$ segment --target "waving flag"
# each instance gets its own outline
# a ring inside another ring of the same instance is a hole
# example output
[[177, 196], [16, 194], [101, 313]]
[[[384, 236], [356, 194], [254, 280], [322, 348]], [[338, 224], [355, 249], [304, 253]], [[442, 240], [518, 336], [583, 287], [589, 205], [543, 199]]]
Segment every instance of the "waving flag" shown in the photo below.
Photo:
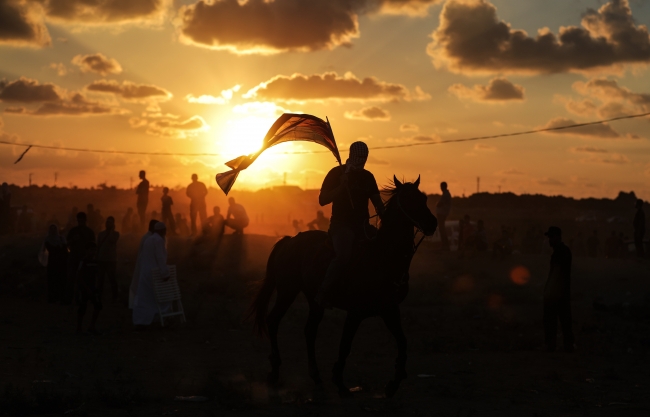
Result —
[[337, 146], [329, 121], [325, 121], [312, 115], [304, 114], [297, 114], [285, 113], [276, 120], [265, 136], [263, 144], [259, 151], [253, 154], [241, 156], [225, 163], [231, 170], [226, 172], [217, 174], [216, 179], [217, 183], [224, 192], [227, 195], [241, 171], [247, 168], [267, 149], [281, 143], [293, 141], [307, 141], [316, 143], [324, 146], [332, 152], [340, 165], [341, 159]]

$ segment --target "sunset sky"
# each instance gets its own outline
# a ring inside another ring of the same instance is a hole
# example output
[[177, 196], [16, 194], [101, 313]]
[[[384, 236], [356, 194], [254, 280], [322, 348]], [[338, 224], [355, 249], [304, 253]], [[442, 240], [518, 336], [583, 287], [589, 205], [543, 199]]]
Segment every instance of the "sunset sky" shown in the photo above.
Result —
[[[422, 190], [438, 193], [438, 183], [446, 179], [453, 195], [475, 193], [477, 176], [481, 178], [481, 191], [556, 194], [580, 197], [615, 197], [619, 190], [632, 191], [650, 200], [650, 117], [573, 130], [465, 143], [435, 144], [441, 140], [506, 133], [650, 112], [650, 1], [644, 0], [187, 0], [0, 0], [0, 141], [107, 150], [220, 154], [200, 157], [115, 155], [32, 149], [19, 164], [13, 164], [25, 147], [0, 144], [0, 180], [25, 186], [31, 172], [34, 183], [52, 185], [58, 172], [58, 185], [88, 187], [104, 183], [126, 189], [144, 168], [152, 184], [172, 186], [187, 185], [193, 172], [213, 188], [215, 174], [229, 169], [222, 164], [237, 156], [255, 151], [274, 120], [284, 112], [301, 112], [329, 118], [341, 150], [356, 140], [364, 140], [372, 150], [367, 167], [383, 185], [394, 175], [410, 180], [422, 175]], [[234, 189], [255, 189], [282, 184], [284, 172], [288, 183], [316, 189], [336, 160], [330, 154], [289, 154], [301, 150], [322, 150], [316, 145], [290, 142], [270, 150], [239, 177]], [[406, 143], [431, 143], [427, 146], [373, 151], [373, 147]]]

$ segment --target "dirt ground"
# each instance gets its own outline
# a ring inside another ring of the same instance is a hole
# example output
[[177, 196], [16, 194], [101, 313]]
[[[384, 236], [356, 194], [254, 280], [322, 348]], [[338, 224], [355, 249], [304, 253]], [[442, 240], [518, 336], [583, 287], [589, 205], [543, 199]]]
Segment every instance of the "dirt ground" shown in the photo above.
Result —
[[[279, 339], [283, 362], [279, 387], [267, 388], [269, 343], [253, 335], [251, 324], [243, 321], [255, 280], [262, 279], [266, 259], [276, 238], [249, 234], [239, 244], [227, 236], [217, 253], [203, 245], [193, 249], [190, 240], [172, 239], [169, 244], [170, 262], [177, 264], [188, 322], [134, 333], [126, 301], [137, 237], [125, 237], [120, 243], [120, 303], [106, 301], [98, 325], [101, 336], [75, 335], [76, 307], [47, 304], [44, 272], [34, 261], [39, 242], [28, 238], [0, 242], [0, 304], [0, 415], [175, 416], [217, 416], [230, 415], [263, 416], [396, 415], [429, 416], [647, 416], [650, 409], [650, 266], [647, 261], [576, 258], [574, 262], [572, 297], [577, 353], [544, 352], [541, 297], [550, 255], [514, 255], [505, 262], [471, 254], [464, 260], [455, 253], [441, 253], [424, 244], [416, 255], [411, 270], [411, 291], [401, 309], [408, 345], [407, 377], [394, 399], [384, 399], [383, 388], [392, 375], [396, 350], [394, 341], [378, 318], [365, 321], [359, 330], [344, 374], [349, 387], [360, 387], [352, 399], [340, 399], [329, 379], [345, 314], [336, 310], [327, 312], [319, 331], [317, 354], [325, 383], [317, 388], [309, 378], [303, 328], [307, 315], [307, 303], [300, 297], [282, 322]], [[175, 402], [177, 396], [206, 396], [206, 402]]]

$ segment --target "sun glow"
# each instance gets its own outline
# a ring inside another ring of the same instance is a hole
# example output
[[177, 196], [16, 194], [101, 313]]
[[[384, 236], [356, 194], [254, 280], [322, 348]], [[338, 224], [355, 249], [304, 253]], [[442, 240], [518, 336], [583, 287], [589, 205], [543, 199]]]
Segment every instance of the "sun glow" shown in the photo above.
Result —
[[264, 137], [275, 120], [274, 118], [255, 116], [246, 116], [248, 117], [235, 118], [227, 121], [224, 128], [221, 136], [217, 141], [220, 153], [229, 158], [235, 158], [241, 155], [247, 155], [258, 151], [262, 145]]

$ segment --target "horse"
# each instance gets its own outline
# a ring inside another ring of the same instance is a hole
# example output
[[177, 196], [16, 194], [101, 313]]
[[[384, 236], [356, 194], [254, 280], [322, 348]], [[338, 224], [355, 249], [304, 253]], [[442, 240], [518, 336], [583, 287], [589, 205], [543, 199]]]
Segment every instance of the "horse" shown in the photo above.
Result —
[[[413, 183], [401, 183], [394, 175], [393, 186], [383, 190], [388, 196], [380, 225], [371, 241], [357, 246], [345, 277], [340, 276], [332, 298], [332, 305], [345, 310], [347, 314], [340, 343], [338, 360], [333, 367], [333, 381], [342, 397], [353, 395], [343, 382], [343, 371], [356, 332], [361, 322], [368, 317], [380, 316], [397, 342], [398, 352], [394, 376], [385, 387], [386, 397], [392, 397], [407, 374], [405, 370], [407, 341], [402, 328], [399, 305], [405, 298], [408, 292], [408, 272], [412, 257], [423, 237], [432, 235], [437, 227], [437, 220], [427, 206], [427, 196], [419, 190], [420, 177]], [[286, 236], [276, 243], [269, 257], [265, 276], [249, 310], [249, 314], [260, 334], [269, 336], [271, 347], [270, 362], [272, 367], [267, 380], [272, 385], [278, 382], [281, 359], [277, 341], [279, 323], [299, 293], [303, 292], [309, 304], [309, 315], [304, 331], [307, 343], [309, 375], [317, 385], [322, 383], [315, 356], [315, 342], [317, 330], [325, 311], [314, 300], [323, 279], [333, 251], [326, 245], [327, 231], [305, 231], [293, 237]], [[277, 294], [275, 305], [267, 315], [268, 308], [272, 295], [276, 290]], [[424, 233], [419, 243], [415, 245], [415, 237], [419, 232]]]

